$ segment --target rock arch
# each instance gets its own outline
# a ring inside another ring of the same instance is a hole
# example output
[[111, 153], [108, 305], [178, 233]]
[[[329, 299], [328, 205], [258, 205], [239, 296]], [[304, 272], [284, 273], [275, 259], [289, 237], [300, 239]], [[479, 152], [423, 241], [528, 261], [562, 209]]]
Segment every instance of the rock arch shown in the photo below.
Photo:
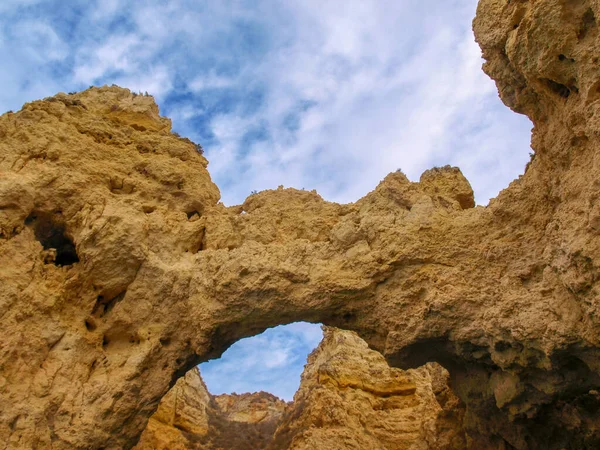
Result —
[[[426, 171], [419, 183], [411, 183], [400, 173], [389, 174], [377, 189], [352, 205], [326, 203], [316, 193], [284, 188], [251, 195], [241, 206], [228, 208], [218, 203], [219, 193], [206, 170], [207, 162], [193, 143], [170, 134], [170, 120], [160, 117], [154, 100], [116, 87], [93, 88], [74, 95], [61, 94], [25, 105], [21, 111], [0, 116], [0, 403], [0, 439], [15, 448], [123, 448], [132, 446], [162, 396], [177, 377], [198, 362], [220, 354], [233, 341], [276, 325], [304, 319], [355, 330], [395, 366], [406, 367], [437, 359], [450, 369], [457, 393], [466, 401], [468, 432], [517, 448], [561, 448], [567, 439], [576, 448], [597, 443], [600, 404], [598, 354], [598, 287], [600, 256], [598, 188], [600, 94], [598, 88], [598, 3], [590, 0], [480, 1], [474, 27], [486, 61], [483, 69], [496, 81], [502, 100], [515, 111], [529, 115], [535, 126], [531, 143], [536, 153], [525, 173], [486, 207], [473, 207], [471, 187], [455, 167]], [[44, 248], [29, 221], [33, 213], [59, 225], [62, 241], [74, 244], [78, 261], [54, 265], [50, 243]]]

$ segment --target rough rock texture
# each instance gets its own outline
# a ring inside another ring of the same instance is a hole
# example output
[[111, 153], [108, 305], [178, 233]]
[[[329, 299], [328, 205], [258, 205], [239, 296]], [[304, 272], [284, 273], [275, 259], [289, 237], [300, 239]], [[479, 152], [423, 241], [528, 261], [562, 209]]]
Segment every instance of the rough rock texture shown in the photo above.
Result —
[[448, 372], [436, 363], [430, 363], [423, 367], [406, 371], [390, 368], [382, 355], [368, 348], [367, 344], [354, 333], [330, 328], [325, 331], [324, 339], [311, 355], [303, 373], [300, 387], [292, 403], [288, 404], [267, 393], [213, 396], [208, 393], [197, 369], [193, 369], [180, 379], [161, 401], [158, 410], [150, 419], [135, 450], [204, 450], [227, 449], [235, 450], [330, 449], [379, 449], [383, 450], [406, 449], [464, 449], [466, 444], [463, 426], [464, 406], [448, 387]]
[[269, 448], [274, 450], [283, 449], [305, 450], [320, 449], [342, 450], [351, 449], [395, 450], [406, 449], [463, 449], [467, 446], [463, 426], [464, 406], [448, 387], [448, 372], [439, 365], [432, 362], [421, 368], [405, 371], [389, 367], [382, 355], [368, 348], [367, 344], [353, 332], [327, 329], [323, 341], [311, 355], [303, 373], [300, 387], [288, 409]]
[[225, 418], [230, 421], [254, 424], [269, 422], [279, 419], [287, 403], [272, 394], [264, 392], [257, 393], [231, 394], [224, 394], [213, 397], [216, 403]]
[[209, 417], [217, 414], [212, 398], [200, 376], [198, 369], [194, 368], [181, 377], [161, 401], [156, 412], [151, 417], [134, 450], [185, 450], [194, 448], [198, 439], [205, 437], [209, 434]]
[[181, 378], [160, 402], [158, 409], [151, 417], [146, 428], [134, 450], [249, 450], [265, 448], [271, 440], [286, 406], [285, 402], [270, 394], [262, 392], [252, 394], [212, 396], [207, 390], [196, 367]]
[[532, 142], [535, 155], [525, 172], [485, 208], [472, 206], [468, 183], [457, 170], [448, 168], [426, 172], [420, 183], [411, 183], [400, 173], [392, 173], [372, 192], [353, 204], [341, 205], [325, 202], [315, 193], [283, 188], [250, 196], [242, 206], [227, 208], [218, 203], [219, 194], [206, 169], [206, 161], [192, 143], [169, 133], [169, 120], [160, 117], [151, 97], [135, 96], [119, 87], [94, 89], [26, 104], [21, 111], [0, 116], [0, 440], [8, 448], [128, 448], [135, 444], [147, 421], [170, 386], [196, 363], [217, 356], [234, 341], [275, 325], [304, 320], [355, 330], [394, 366], [408, 368], [438, 360], [450, 371], [454, 391], [467, 404], [466, 423], [471, 448], [561, 449], [600, 448], [599, 284], [600, 248], [600, 108], [599, 31], [600, 5], [597, 0], [481, 0], [473, 28], [486, 60], [484, 70], [496, 80], [502, 100], [515, 111], [527, 114], [534, 123]]

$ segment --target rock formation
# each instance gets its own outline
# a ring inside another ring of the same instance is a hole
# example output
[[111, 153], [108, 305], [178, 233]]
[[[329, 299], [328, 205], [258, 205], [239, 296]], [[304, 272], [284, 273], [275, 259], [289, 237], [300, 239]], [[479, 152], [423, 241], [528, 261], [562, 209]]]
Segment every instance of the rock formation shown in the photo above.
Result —
[[135, 450], [230, 450], [291, 449], [295, 450], [330, 449], [380, 449], [384, 450], [463, 449], [466, 444], [463, 426], [464, 406], [448, 387], [448, 372], [437, 364], [431, 363], [421, 368], [406, 371], [390, 368], [381, 354], [369, 349], [366, 343], [353, 332], [327, 329], [323, 341], [311, 355], [303, 373], [300, 388], [290, 405], [267, 393], [211, 396], [207, 391], [196, 367], [181, 378], [162, 400], [157, 411], [150, 419]]
[[282, 449], [304, 450], [321, 449], [371, 449], [375, 450], [462, 449], [466, 447], [465, 434], [462, 426], [464, 406], [448, 387], [448, 372], [438, 364], [430, 363], [423, 367], [406, 371], [389, 367], [382, 355], [368, 348], [367, 344], [353, 332], [327, 329], [321, 344], [310, 356], [302, 376], [300, 387], [288, 408], [269, 448], [273, 450]]
[[212, 396], [207, 390], [196, 367], [181, 378], [160, 402], [158, 409], [151, 417], [146, 428], [134, 450], [252, 450], [266, 448], [272, 439], [286, 406], [285, 402], [270, 394], [263, 392], [253, 394]]
[[600, 90], [598, 18], [600, 5], [596, 0], [481, 0], [473, 28], [486, 60], [484, 70], [496, 81], [502, 100], [516, 112], [527, 114], [534, 123], [532, 144], [535, 154], [526, 171], [486, 207], [473, 207], [471, 188], [457, 169], [443, 168], [426, 172], [416, 184], [400, 173], [389, 174], [375, 190], [353, 204], [339, 205], [323, 201], [316, 193], [284, 188], [252, 195], [242, 205], [228, 208], [219, 203], [219, 192], [206, 170], [207, 162], [193, 143], [170, 133], [170, 120], [160, 117], [153, 99], [115, 87], [96, 88], [25, 104], [21, 111], [0, 116], [0, 440], [7, 448], [116, 449], [133, 447], [160, 400], [177, 379], [197, 363], [219, 355], [235, 341], [275, 325], [304, 320], [355, 330], [394, 367], [409, 368], [436, 360], [449, 370], [453, 390], [466, 404], [465, 422], [471, 448], [559, 449], [600, 447], [599, 287], [600, 243], [599, 169], [600, 165]]

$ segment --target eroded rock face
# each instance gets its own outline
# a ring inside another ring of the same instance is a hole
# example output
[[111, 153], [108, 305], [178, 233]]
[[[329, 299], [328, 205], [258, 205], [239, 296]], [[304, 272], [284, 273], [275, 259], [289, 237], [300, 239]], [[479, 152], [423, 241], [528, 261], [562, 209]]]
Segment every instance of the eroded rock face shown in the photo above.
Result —
[[452, 449], [466, 449], [466, 440], [463, 426], [464, 406], [448, 387], [448, 372], [437, 364], [431, 363], [419, 368], [406, 371], [389, 367], [382, 355], [368, 348], [367, 344], [353, 332], [330, 329], [326, 329], [323, 341], [310, 356], [302, 376], [301, 384], [281, 423], [269, 448], [273, 450], [281, 449], [309, 450], [318, 448], [337, 449], [379, 449], [383, 450]]
[[487, 61], [484, 68], [496, 81], [502, 98], [513, 110], [527, 114], [535, 124], [532, 141], [535, 157], [525, 172], [485, 208], [473, 207], [466, 180], [452, 168], [429, 171], [418, 184], [399, 173], [390, 174], [376, 189], [354, 204], [339, 205], [323, 201], [316, 193], [282, 189], [251, 195], [242, 206], [227, 208], [218, 203], [219, 194], [206, 169], [206, 161], [192, 142], [171, 135], [169, 120], [160, 117], [151, 97], [136, 96], [120, 88], [98, 88], [30, 103], [17, 113], [0, 116], [0, 404], [0, 440], [12, 448], [127, 448], [133, 445], [164, 394], [193, 365], [216, 356], [235, 341], [275, 325], [304, 320], [355, 330], [395, 367], [408, 368], [439, 360], [450, 372], [455, 393], [467, 404], [466, 426], [472, 448], [595, 448], [600, 446], [600, 380], [598, 281], [600, 277], [599, 137], [600, 125], [598, 2], [591, 0], [550, 0], [524, 1], [481, 0], [473, 27]]
[[464, 406], [448, 387], [448, 372], [436, 363], [430, 363], [423, 367], [406, 371], [390, 368], [382, 355], [372, 350], [355, 333], [330, 328], [325, 330], [324, 339], [310, 356], [302, 376], [301, 384], [293, 402], [288, 404], [267, 393], [211, 396], [207, 391], [196, 367], [180, 379], [161, 401], [158, 410], [150, 419], [135, 450], [204, 450], [227, 449], [235, 450], [328, 449], [385, 449], [389, 450], [446, 449], [463, 449], [467, 445], [463, 426]]
[[157, 412], [152, 415], [147, 426], [134, 450], [249, 450], [265, 448], [271, 440], [286, 406], [285, 402], [270, 394], [263, 392], [249, 394], [212, 396], [207, 390], [196, 367], [181, 378], [160, 402]]
[[193, 449], [199, 439], [206, 438], [210, 431], [209, 427], [210, 417], [218, 414], [214, 406], [211, 395], [209, 394], [197, 368], [194, 368], [183, 377], [182, 376], [161, 401], [156, 412], [151, 417], [139, 441], [133, 450], [166, 450], [170, 449], [179, 450]]

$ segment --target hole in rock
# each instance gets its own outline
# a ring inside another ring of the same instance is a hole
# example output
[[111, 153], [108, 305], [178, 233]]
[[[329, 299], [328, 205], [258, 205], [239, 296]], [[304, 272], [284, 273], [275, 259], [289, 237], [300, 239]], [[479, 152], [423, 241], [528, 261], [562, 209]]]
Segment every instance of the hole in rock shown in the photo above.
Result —
[[208, 389], [213, 395], [265, 391], [287, 401], [291, 401], [300, 384], [300, 377], [309, 353], [313, 351], [322, 339], [323, 333], [319, 324], [299, 322], [268, 329], [259, 335], [243, 339], [235, 343], [218, 359], [212, 360], [200, 365], [200, 371]]
[[194, 211], [189, 211], [186, 213], [188, 220], [200, 218], [201, 216], [200, 212], [193, 210]]
[[60, 220], [60, 211], [51, 216], [46, 214], [32, 214], [26, 219], [25, 224], [33, 227], [36, 239], [40, 242], [45, 250], [55, 250], [55, 255], [50, 260], [57, 266], [67, 266], [79, 262], [79, 258], [77, 254], [75, 245], [71, 238], [67, 235], [64, 225]]
[[94, 320], [91, 318], [89, 318], [84, 321], [87, 330], [90, 331], [94, 331], [97, 327]]

